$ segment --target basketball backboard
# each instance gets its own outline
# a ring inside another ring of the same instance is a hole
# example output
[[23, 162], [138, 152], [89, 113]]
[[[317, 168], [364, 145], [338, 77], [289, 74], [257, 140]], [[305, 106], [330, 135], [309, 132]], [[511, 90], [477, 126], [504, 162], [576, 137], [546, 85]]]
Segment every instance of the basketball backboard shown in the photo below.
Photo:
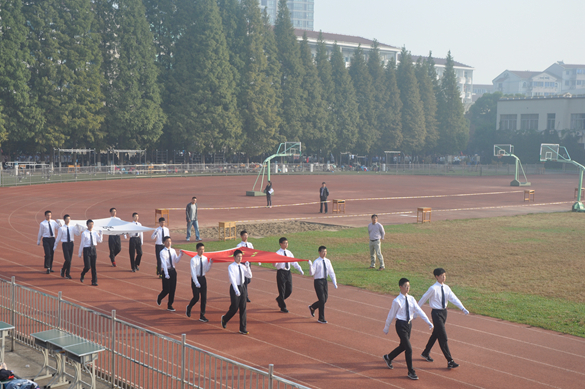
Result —
[[540, 153], [540, 160], [541, 162], [550, 161], [558, 161], [559, 153], [559, 144], [541, 144]]
[[509, 156], [514, 153], [514, 146], [510, 144], [495, 144], [494, 147], [494, 156], [500, 157], [503, 156]]

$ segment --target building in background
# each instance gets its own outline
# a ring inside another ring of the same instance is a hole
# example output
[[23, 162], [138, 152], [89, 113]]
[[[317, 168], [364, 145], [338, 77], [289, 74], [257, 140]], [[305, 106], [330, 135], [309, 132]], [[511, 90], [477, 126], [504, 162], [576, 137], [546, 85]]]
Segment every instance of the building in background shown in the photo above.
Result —
[[558, 62], [548, 67], [545, 71], [557, 77], [560, 83], [560, 93], [585, 94], [585, 64], [565, 64], [561, 61]]
[[[309, 31], [301, 29], [295, 29], [295, 34], [300, 41], [305, 33], [310, 47], [314, 57], [316, 51], [320, 33], [321, 34], [330, 54], [335, 43], [341, 50], [347, 67], [349, 67], [355, 50], [360, 46], [364, 53], [366, 60], [372, 50], [374, 42], [373, 40], [355, 36], [327, 33], [316, 31]], [[456, 61], [454, 68], [462, 99], [466, 109], [471, 105], [472, 101], [473, 79], [473, 68]], [[399, 62], [399, 56], [401, 49], [393, 46], [378, 42], [378, 47], [380, 51], [380, 55], [385, 64], [392, 60]], [[445, 68], [446, 59], [442, 58], [434, 58], [436, 70], [439, 78], [441, 78]], [[414, 63], [418, 60], [419, 56], [412, 56]]]
[[475, 84], [473, 85], [472, 96], [472, 102], [475, 103], [475, 101], [487, 93], [493, 93], [493, 85], [491, 84]]
[[493, 80], [493, 90], [501, 92], [506, 95], [511, 95], [520, 94], [528, 97], [545, 96], [549, 96], [557, 94], [560, 90], [560, 79], [551, 73], [544, 71], [535, 72], [533, 71], [516, 71], [506, 70]]
[[[294, 28], [298, 28], [306, 30], [314, 30], [314, 0], [290, 0], [286, 2], [291, 15], [291, 20]], [[262, 11], [266, 8], [271, 24], [274, 25], [277, 15], [278, 0], [259, 0]]]
[[497, 117], [499, 129], [512, 131], [519, 130], [533, 130], [542, 132], [546, 130], [559, 132], [566, 130], [577, 137], [579, 143], [585, 143], [585, 95], [573, 96], [569, 94], [543, 97], [505, 98], [500, 99], [497, 104]]

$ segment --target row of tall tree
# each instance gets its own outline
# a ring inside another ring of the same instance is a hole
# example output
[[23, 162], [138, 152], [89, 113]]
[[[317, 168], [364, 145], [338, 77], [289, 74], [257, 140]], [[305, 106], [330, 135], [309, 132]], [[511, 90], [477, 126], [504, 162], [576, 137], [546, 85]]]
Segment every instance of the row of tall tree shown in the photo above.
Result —
[[377, 45], [366, 56], [360, 47], [354, 52], [348, 69], [338, 45], [329, 50], [321, 39], [314, 54], [306, 37], [300, 42], [295, 35], [285, 0], [279, 0], [277, 19], [273, 28], [255, 0], [0, 0], [0, 142], [5, 152], [34, 154], [47, 152], [54, 148], [140, 149], [156, 147], [180, 149], [199, 152], [242, 152], [253, 157], [273, 150], [282, 141], [301, 141], [309, 154], [349, 151], [358, 154], [381, 154], [386, 150], [400, 150], [409, 154], [453, 153], [467, 148], [468, 128], [450, 53], [440, 81], [431, 56], [413, 63], [410, 53], [403, 47], [399, 63], [383, 63]]

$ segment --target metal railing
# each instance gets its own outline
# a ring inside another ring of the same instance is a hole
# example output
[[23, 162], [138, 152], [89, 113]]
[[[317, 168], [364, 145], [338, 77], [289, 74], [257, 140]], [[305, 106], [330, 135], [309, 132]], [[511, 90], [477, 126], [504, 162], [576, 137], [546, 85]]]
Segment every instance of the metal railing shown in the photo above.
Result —
[[114, 388], [182, 389], [189, 388], [217, 388], [308, 389], [307, 387], [274, 375], [272, 364], [266, 372], [187, 344], [186, 335], [180, 340], [173, 339], [118, 319], [114, 310], [110, 316], [64, 300], [60, 291], [58, 297], [46, 294], [25, 286], [16, 284], [14, 276], [11, 281], [0, 280], [0, 320], [10, 323], [15, 326], [11, 339], [11, 350], [14, 350], [14, 341], [19, 342], [30, 347], [36, 348], [34, 340], [29, 334], [50, 329], [60, 329], [81, 337], [98, 344], [105, 348], [96, 361], [96, 376]]
[[[232, 164], [223, 163], [221, 164], [166, 164], [87, 166], [54, 167], [50, 165], [38, 165], [25, 168], [12, 168], [0, 170], [0, 186], [14, 186], [53, 183], [121, 179], [134, 179], [160, 177], [216, 176], [239, 175], [256, 175], [261, 171], [260, 163], [240, 164], [236, 163]], [[515, 164], [489, 164], [483, 165], [457, 164], [430, 164], [416, 163], [378, 164], [365, 168], [361, 166], [307, 163], [273, 163], [271, 167], [272, 174], [280, 175], [337, 173], [358, 174], [434, 175], [484, 176], [491, 175], [513, 175], [515, 170]], [[553, 169], [546, 168], [541, 164], [523, 164], [526, 174], [565, 173], [577, 173], [579, 170], [570, 165], [563, 164]]]

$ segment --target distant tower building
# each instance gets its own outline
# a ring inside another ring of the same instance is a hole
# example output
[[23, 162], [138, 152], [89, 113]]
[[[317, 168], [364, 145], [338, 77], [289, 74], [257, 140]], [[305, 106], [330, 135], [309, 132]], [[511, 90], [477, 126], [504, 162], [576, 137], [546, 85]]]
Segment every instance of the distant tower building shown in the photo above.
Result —
[[[294, 29], [314, 30], [314, 0], [288, 0], [287, 4], [291, 15], [291, 19]], [[260, 5], [262, 10], [266, 9], [272, 25], [274, 25], [277, 15], [278, 0], [259, 0]]]

